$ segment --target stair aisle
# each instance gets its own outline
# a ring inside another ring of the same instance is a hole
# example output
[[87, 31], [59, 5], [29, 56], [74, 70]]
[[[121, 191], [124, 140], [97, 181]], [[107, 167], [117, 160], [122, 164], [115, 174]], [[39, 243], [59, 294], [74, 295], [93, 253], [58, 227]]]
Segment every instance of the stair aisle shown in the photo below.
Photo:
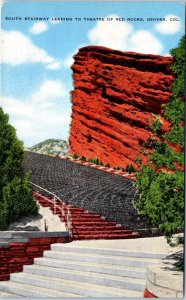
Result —
[[0, 296], [7, 295], [27, 297], [117, 297], [122, 297], [143, 298], [143, 294], [146, 284], [146, 274], [148, 265], [158, 265], [161, 259], [165, 257], [165, 254], [139, 252], [98, 248], [88, 248], [76, 246], [76, 241], [69, 244], [60, 244], [58, 243], [51, 245], [51, 250], [44, 252], [43, 258], [35, 258], [33, 265], [24, 266], [23, 272], [11, 274], [9, 281], [0, 282]]
[[[129, 229], [121, 225], [114, 221], [108, 221], [102, 216], [98, 214], [91, 213], [87, 211], [83, 208], [77, 208], [70, 205], [65, 204], [66, 210], [70, 210], [71, 216], [72, 236], [73, 240], [79, 240], [102, 239], [119, 239], [132, 238], [136, 238], [140, 237], [140, 234]], [[59, 218], [62, 218], [62, 207], [59, 199], [56, 203], [56, 207], [54, 207], [54, 204], [50, 198], [37, 193], [34, 193], [36, 199], [39, 201], [42, 206], [47, 207], [47, 206], [51, 209], [53, 213], [58, 214]], [[67, 224], [67, 220], [66, 221]]]

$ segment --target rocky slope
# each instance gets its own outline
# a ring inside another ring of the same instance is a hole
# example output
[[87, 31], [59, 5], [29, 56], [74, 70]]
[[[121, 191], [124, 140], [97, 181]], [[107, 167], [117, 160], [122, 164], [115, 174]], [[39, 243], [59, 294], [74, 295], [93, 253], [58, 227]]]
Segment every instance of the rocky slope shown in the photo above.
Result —
[[136, 158], [140, 157], [144, 163], [147, 161], [151, 146], [145, 147], [145, 143], [154, 137], [152, 126], [153, 122], [158, 118], [162, 124], [163, 131], [168, 132], [170, 125], [164, 118], [162, 113], [163, 105], [169, 101], [171, 94], [170, 87], [175, 77], [170, 70], [170, 65], [172, 62], [172, 57], [164, 57], [160, 56], [118, 51], [96, 46], [89, 46], [80, 49], [75, 57], [75, 61], [73, 67], [74, 89], [72, 92], [72, 119], [70, 141], [71, 152], [90, 158], [96, 157], [113, 166], [125, 167], [130, 164], [136, 165]]
[[39, 153], [47, 155], [66, 155], [68, 150], [68, 142], [64, 141], [65, 140], [55, 139], [48, 139], [28, 149], [26, 150], [28, 150]]

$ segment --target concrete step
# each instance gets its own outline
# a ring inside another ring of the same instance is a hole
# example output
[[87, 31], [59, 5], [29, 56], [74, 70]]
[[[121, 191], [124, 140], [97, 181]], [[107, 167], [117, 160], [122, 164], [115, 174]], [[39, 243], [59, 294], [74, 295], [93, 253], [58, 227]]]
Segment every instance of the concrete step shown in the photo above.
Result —
[[106, 221], [103, 219], [99, 219], [99, 221], [95, 221], [90, 218], [89, 219], [85, 221], [86, 220], [73, 220], [72, 218], [72, 224], [77, 225], [75, 224], [84, 225], [94, 225], [92, 226], [97, 225], [97, 226], [100, 225], [109, 225], [111, 226], [116, 225], [116, 222], [112, 221], [108, 222], [110, 221]]
[[[6, 297], [10, 298], [17, 297], [17, 296], [18, 295], [7, 292], [1, 292], [0, 290], [0, 299], [3, 298], [8, 298]], [[20, 297], [21, 297], [21, 296], [20, 295]]]
[[85, 212], [85, 209], [84, 208], [80, 208], [70, 207], [70, 211], [73, 212]]
[[94, 214], [87, 212], [81, 212], [81, 214], [78, 212], [72, 212], [72, 218], [76, 218], [74, 217], [78, 218], [85, 217], [93, 217], [104, 218], [104, 217], [98, 214]]
[[119, 250], [113, 249], [95, 248], [91, 248], [85, 247], [75, 246], [75, 243], [67, 244], [56, 243], [51, 245], [51, 249], [55, 251], [61, 251], [77, 253], [85, 253], [96, 254], [114, 256], [132, 257], [145, 258], [156, 259], [160, 259], [165, 258], [167, 254], [159, 253], [146, 252], [134, 251]]
[[51, 288], [46, 288], [47, 285], [42, 287], [30, 284], [27, 284], [23, 282], [20, 283], [15, 281], [3, 281], [5, 282], [0, 282], [0, 289], [2, 292], [11, 294], [11, 298], [13, 293], [16, 297], [24, 296], [22, 297], [79, 297], [76, 294], [53, 289]]
[[112, 232], [114, 231], [112, 230], [117, 231], [125, 230], [129, 233], [132, 233], [132, 230], [128, 229], [126, 229], [123, 227], [119, 227], [113, 226], [107, 227], [106, 225], [98, 226], [94, 225], [96, 226], [77, 226], [79, 225], [73, 227], [74, 230], [81, 230], [81, 232], [88, 231], [101, 231], [108, 230]]
[[49, 266], [57, 268], [61, 268], [69, 270], [73, 270], [89, 272], [93, 272], [113, 275], [120, 276], [135, 278], [147, 279], [146, 278], [147, 270], [144, 268], [125, 267], [125, 268], [116, 265], [112, 265], [106, 264], [108, 265], [85, 262], [81, 262], [79, 265], [79, 262], [71, 260], [65, 261], [51, 258], [47, 258], [44, 257], [40, 258], [35, 258], [34, 261], [34, 265]]
[[89, 235], [94, 234], [96, 235], [108, 233], [106, 234], [114, 234], [118, 235], [122, 234], [126, 235], [124, 234], [131, 234], [133, 233], [132, 230], [116, 229], [117, 230], [113, 229], [112, 231], [108, 228], [103, 228], [95, 230], [87, 229], [80, 229], [77, 227], [78, 228], [73, 228], [72, 231], [76, 234], [84, 235], [85, 234]]
[[35, 286], [37, 287], [41, 287], [45, 288], [47, 285], [47, 289], [48, 289], [70, 293], [75, 294], [80, 296], [97, 297], [114, 297], [118, 296], [123, 297], [142, 297], [142, 292], [140, 291], [134, 291], [116, 288], [114, 287], [110, 287], [87, 283], [83, 282], [79, 282], [70, 280], [55, 278], [44, 276], [28, 274], [29, 273], [15, 273], [11, 275], [11, 280], [18, 283], [31, 285], [34, 286], [33, 290], [35, 290]]
[[64, 260], [64, 261], [68, 260], [85, 262], [106, 264], [113, 265], [127, 266], [134, 267], [148, 267], [149, 265], [153, 265], [159, 263], [159, 261], [158, 260], [152, 261], [151, 259], [143, 258], [137, 258], [131, 257], [133, 258], [127, 257], [121, 257], [110, 256], [104, 255], [104, 256], [96, 254], [87, 254], [68, 252], [68, 253], [64, 251], [55, 251], [51, 250], [53, 251], [44, 251], [44, 257]]
[[[74, 215], [78, 214], [76, 215], [82, 214], [80, 215], [85, 214], [92, 214], [88, 212], [86, 212], [84, 208], [81, 208], [69, 207], [69, 209], [73, 215]], [[62, 208], [62, 205], [61, 204], [56, 202], [57, 207], [60, 209]], [[54, 204], [50, 202], [47, 202], [49, 206], [51, 206], [52, 209], [54, 206]], [[66, 208], [67, 210], [67, 205]], [[94, 215], [93, 213], [92, 215]]]
[[[95, 223], [96, 224], [98, 222], [105, 221], [99, 217], [72, 217], [72, 222], [82, 222], [80, 223], [84, 222], [88, 222], [90, 221]], [[61, 214], [61, 213], [57, 213], [59, 217]]]
[[105, 219], [101, 219], [100, 216], [88, 216], [84, 215], [86, 216], [82, 215], [84, 216], [80, 215], [82, 216], [72, 216], [72, 220], [77, 221], [85, 221], [89, 220], [97, 222], [96, 221], [104, 220]]
[[[74, 221], [74, 227], [78, 226], [78, 228], [96, 228], [96, 227], [100, 228], [104, 228], [106, 227], [110, 229], [111, 231], [114, 228], [119, 228], [123, 227], [117, 224], [110, 224], [109, 222], [102, 220], [102, 221], [98, 223], [99, 222], [91, 222], [93, 221], [87, 222], [88, 221], [84, 222], [79, 222], [79, 224], [76, 220], [76, 224]], [[124, 229], [128, 229], [126, 228], [124, 227]]]
[[120, 234], [116, 233], [114, 234], [107, 232], [106, 233], [102, 233], [96, 234], [93, 233], [89, 234], [86, 235], [82, 233], [82, 234], [73, 235], [73, 240], [89, 240], [106, 239], [121, 239], [138, 238], [139, 236], [139, 234], [138, 233], [126, 234]]
[[[72, 207], [70, 210], [72, 215], [76, 215], [76, 216], [84, 214], [88, 214], [89, 213], [84, 210], [80, 211], [82, 210], [78, 211], [80, 210], [72, 210]], [[60, 206], [59, 205], [59, 207], [60, 207]], [[90, 212], [90, 214], [91, 214], [91, 213]]]
[[25, 266], [24, 269], [24, 273], [27, 277], [27, 273], [32, 274], [46, 276], [54, 278], [58, 278], [73, 281], [77, 281], [82, 283], [82, 285], [85, 281], [87, 283], [101, 285], [105, 286], [138, 291], [143, 291], [145, 288], [146, 280], [144, 279], [137, 279], [119, 276], [104, 274], [99, 274], [95, 272], [82, 271], [62, 269], [44, 266], [38, 266], [34, 265], [32, 266]]
[[97, 222], [93, 224], [95, 225], [93, 227], [92, 224], [78, 224], [78, 228], [90, 228], [88, 229], [96, 228], [109, 228], [111, 230], [116, 228], [123, 229], [127, 229], [127, 230], [130, 228], [126, 227], [125, 227], [119, 224], [108, 224], [110, 223], [105, 224], [105, 222], [100, 223], [102, 224], [97, 224]]
[[73, 234], [73, 239], [74, 241], [89, 240], [97, 240], [102, 239], [106, 240], [111, 239], [109, 240], [116, 239], [127, 239], [138, 238], [138, 235], [128, 234], [116, 234], [118, 233], [112, 234], [107, 231], [102, 233], [97, 234], [91, 233], [87, 234], [81, 233], [83, 234], [77, 233], [79, 234]]

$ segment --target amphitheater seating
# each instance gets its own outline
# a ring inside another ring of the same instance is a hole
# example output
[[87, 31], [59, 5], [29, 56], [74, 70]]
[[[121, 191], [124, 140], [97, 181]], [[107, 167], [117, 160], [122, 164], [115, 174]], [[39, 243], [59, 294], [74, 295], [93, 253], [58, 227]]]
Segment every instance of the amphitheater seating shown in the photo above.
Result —
[[[138, 231], [147, 227], [146, 221], [139, 216], [134, 206], [134, 202], [137, 200], [139, 196], [132, 180], [114, 174], [110, 174], [104, 171], [92, 168], [89, 166], [78, 164], [71, 161], [67, 160], [30, 152], [27, 152], [25, 156], [24, 165], [25, 171], [32, 170], [32, 182], [54, 193], [68, 205], [72, 205], [72, 207], [83, 208], [93, 214], [103, 215], [108, 221], [113, 221], [124, 226], [127, 229], [133, 229], [134, 231]], [[34, 188], [35, 193], [36, 192], [42, 193], [38, 188]]]

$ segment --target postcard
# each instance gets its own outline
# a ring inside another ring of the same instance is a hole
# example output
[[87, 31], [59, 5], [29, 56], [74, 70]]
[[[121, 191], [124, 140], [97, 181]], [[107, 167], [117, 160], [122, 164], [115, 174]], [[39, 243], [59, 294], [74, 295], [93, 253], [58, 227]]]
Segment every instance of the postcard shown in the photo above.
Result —
[[184, 232], [184, 76], [185, 54], [185, 2], [137, 1], [31, 1], [1, 1], [1, 87], [0, 112], [0, 297], [65, 297], [182, 298], [184, 270], [183, 252]]

